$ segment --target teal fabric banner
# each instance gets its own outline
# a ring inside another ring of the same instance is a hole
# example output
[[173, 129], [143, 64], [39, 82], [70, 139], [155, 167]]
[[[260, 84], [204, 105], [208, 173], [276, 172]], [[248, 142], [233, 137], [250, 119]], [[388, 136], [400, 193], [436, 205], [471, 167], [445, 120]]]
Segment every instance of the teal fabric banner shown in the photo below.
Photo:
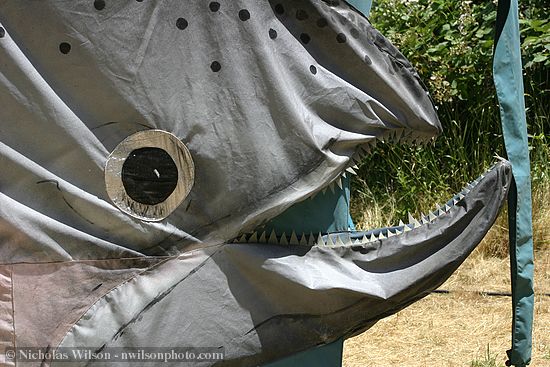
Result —
[[340, 339], [330, 344], [325, 345], [299, 353], [290, 357], [285, 358], [279, 361], [274, 362], [264, 366], [265, 367], [304, 367], [308, 366], [323, 367], [342, 367], [343, 344], [344, 340]]
[[[353, 223], [349, 214], [350, 188], [350, 178], [345, 176], [342, 180], [342, 189], [334, 184], [334, 191], [329, 189], [324, 193], [320, 193], [313, 198], [297, 203], [266, 224], [266, 230], [269, 234], [273, 229], [279, 235], [284, 233], [289, 234], [293, 231], [300, 233], [322, 233], [353, 230]], [[343, 338], [326, 345], [320, 346], [266, 365], [263, 367], [297, 367], [306, 366], [329, 367], [338, 367], [342, 366]]]
[[274, 231], [278, 235], [285, 233], [289, 236], [293, 231], [297, 234], [305, 233], [307, 234], [311, 233], [316, 235], [319, 233], [325, 234], [329, 232], [346, 231], [354, 228], [349, 215], [350, 187], [350, 178], [346, 177], [342, 179], [342, 189], [333, 183], [333, 190], [327, 188], [324, 193], [319, 193], [314, 197], [295, 204], [278, 216], [267, 223], [264, 229], [268, 234]]
[[513, 312], [512, 331], [512, 348], [508, 352], [508, 365], [523, 366], [529, 364], [531, 357], [533, 312], [534, 300], [533, 275], [534, 265], [533, 260], [532, 215], [530, 177], [530, 166], [528, 146], [520, 47], [520, 41], [517, 0], [499, 0], [498, 7], [493, 68], [494, 80], [500, 107], [500, 112], [507, 155], [511, 163], [515, 184], [510, 191], [508, 202], [509, 208], [509, 225]]
[[[297, 225], [305, 232], [314, 231], [322, 232], [348, 230], [355, 230], [354, 225], [349, 214], [350, 185], [349, 178], [345, 178], [343, 189], [327, 195], [320, 195], [313, 200], [309, 200], [289, 208], [285, 213], [268, 223], [266, 227], [277, 229], [276, 232], [295, 230]], [[343, 347], [343, 340], [339, 340], [328, 345], [319, 347], [270, 364], [265, 367], [282, 367], [314, 365], [321, 367], [336, 367], [341, 366]], [[373, 0], [348, 0], [351, 5], [368, 17]], [[304, 223], [304, 217], [308, 219]]]
[[369, 16], [372, 4], [372, 0], [348, 0], [348, 2], [367, 17]]

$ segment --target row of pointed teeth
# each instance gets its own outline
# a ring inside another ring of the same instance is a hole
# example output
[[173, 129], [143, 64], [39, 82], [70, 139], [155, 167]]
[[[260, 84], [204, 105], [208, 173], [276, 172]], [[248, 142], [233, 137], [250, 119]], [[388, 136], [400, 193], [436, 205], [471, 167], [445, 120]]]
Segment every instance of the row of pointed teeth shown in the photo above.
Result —
[[428, 136], [419, 134], [411, 130], [405, 129], [393, 129], [358, 147], [356, 153], [351, 157], [352, 164], [357, 165], [376, 147], [378, 142], [396, 144], [403, 143], [413, 145], [427, 145], [435, 142], [435, 137], [428, 137]]
[[399, 235], [405, 232], [412, 231], [413, 225], [405, 225], [403, 231], [396, 228], [383, 230], [377, 235], [372, 233], [368, 235], [364, 234], [362, 238], [353, 238], [346, 232], [323, 235], [320, 233], [316, 235], [312, 233], [298, 235], [293, 231], [289, 237], [284, 233], [279, 237], [273, 230], [269, 235], [265, 232], [258, 236], [257, 231], [249, 235], [243, 235], [232, 243], [264, 243], [280, 245], [292, 245], [315, 246], [349, 246], [358, 245]]
[[343, 190], [343, 179], [347, 178], [349, 174], [350, 175], [357, 175], [358, 165], [353, 165], [355, 166], [348, 167], [344, 172], [328, 185], [326, 186], [321, 190], [315, 193], [308, 198], [313, 199], [317, 194], [321, 193], [324, 195], [329, 189], [333, 194], [336, 192], [336, 188], [340, 189], [338, 190]]
[[250, 234], [243, 234], [232, 242], [235, 243], [261, 243], [281, 245], [326, 246], [333, 247], [361, 245], [400, 235], [418, 228], [435, 221], [442, 216], [446, 215], [452, 208], [465, 198], [468, 193], [480, 182], [484, 175], [481, 175], [479, 178], [468, 184], [465, 188], [446, 203], [442, 205], [436, 204], [435, 209], [427, 214], [423, 214], [417, 219], [409, 213], [407, 225], [401, 220], [397, 226], [366, 232], [361, 237], [349, 232], [334, 233], [325, 235], [309, 233], [309, 234], [304, 233], [298, 234], [293, 231], [290, 235], [284, 233], [278, 236], [273, 229], [270, 233], [264, 232], [254, 232]]
[[248, 235], [244, 234], [239, 238], [232, 242], [237, 243], [263, 243], [283, 245], [297, 245], [312, 246], [320, 244], [323, 236], [320, 233], [316, 236], [311, 233], [309, 235], [303, 234], [299, 236], [293, 231], [289, 237], [284, 232], [281, 236], [277, 236], [274, 230], [269, 234], [265, 231], [260, 233], [256, 232]]
[[397, 228], [380, 230], [377, 234], [373, 233], [365, 234], [359, 238], [352, 237], [346, 232], [323, 235], [320, 233], [316, 235], [312, 233], [308, 234], [303, 233], [298, 235], [293, 231], [289, 237], [284, 233], [280, 236], [276, 235], [274, 230], [268, 236], [266, 232], [262, 232], [259, 236], [258, 231], [248, 235], [244, 234], [239, 238], [233, 241], [233, 243], [262, 243], [278, 245], [301, 245], [310, 247], [313, 246], [323, 246], [334, 247], [359, 245], [399, 235], [405, 232], [411, 231], [415, 228], [422, 226], [417, 221], [417, 224], [404, 225], [401, 230]]
[[395, 129], [385, 133], [366, 143], [360, 146], [350, 160], [349, 165], [335, 180], [321, 190], [308, 197], [312, 199], [321, 192], [324, 196], [329, 189], [334, 195], [337, 187], [341, 190], [343, 190], [343, 180], [349, 175], [356, 175], [359, 168], [358, 166], [363, 159], [374, 149], [379, 141], [383, 143], [396, 143], [423, 144], [427, 145], [431, 142], [435, 141], [435, 138], [431, 138], [419, 135], [415, 135], [414, 131], [402, 129]]

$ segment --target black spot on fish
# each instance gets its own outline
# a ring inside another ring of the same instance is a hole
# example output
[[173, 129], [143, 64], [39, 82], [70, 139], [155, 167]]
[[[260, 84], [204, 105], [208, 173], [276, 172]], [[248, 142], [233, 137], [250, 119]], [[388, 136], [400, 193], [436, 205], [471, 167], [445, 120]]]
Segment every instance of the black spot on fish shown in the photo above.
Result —
[[95, 0], [94, 3], [94, 5], [95, 9], [99, 10], [103, 10], [104, 9], [106, 4], [104, 0]]
[[309, 35], [306, 33], [302, 33], [300, 36], [300, 40], [305, 44], [308, 44], [309, 43], [311, 39]]
[[313, 65], [311, 65], [309, 69], [310, 69], [310, 71], [314, 76], [317, 72], [317, 68]]
[[346, 35], [342, 33], [339, 33], [336, 38], [337, 42], [340, 43], [345, 43], [347, 39]]
[[277, 37], [277, 32], [273, 29], [269, 29], [269, 37], [272, 39], [276, 39]]
[[69, 43], [65, 42], [64, 42], [60, 44], [59, 47], [60, 52], [64, 54], [68, 54], [71, 50], [71, 45]]
[[218, 2], [211, 2], [209, 5], [209, 9], [213, 12], [217, 12], [220, 8], [220, 3]]
[[242, 21], [248, 21], [246, 20], [250, 19], [250, 14], [248, 10], [244, 9], [243, 9], [239, 11], [239, 19]]
[[215, 72], [217, 72], [221, 70], [221, 64], [217, 61], [213, 61], [210, 66], [212, 71]]
[[178, 29], [183, 30], [187, 28], [188, 26], [188, 21], [184, 18], [178, 18], [176, 22], [176, 26]]

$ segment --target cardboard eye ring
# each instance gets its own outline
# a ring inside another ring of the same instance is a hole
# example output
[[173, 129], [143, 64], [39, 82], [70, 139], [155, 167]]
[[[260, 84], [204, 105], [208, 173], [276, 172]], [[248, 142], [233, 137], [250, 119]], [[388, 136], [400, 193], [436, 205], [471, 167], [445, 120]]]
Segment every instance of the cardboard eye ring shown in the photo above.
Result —
[[[194, 164], [188, 148], [174, 134], [161, 130], [147, 130], [138, 132], [126, 138], [110, 154], [105, 165], [105, 181], [107, 194], [115, 206], [123, 212], [133, 217], [146, 221], [160, 221], [164, 219], [175, 210], [188, 195], [194, 183]], [[129, 196], [125, 189], [122, 178], [122, 169], [125, 161], [132, 152], [141, 148], [159, 148], [165, 151], [176, 165], [178, 173], [176, 186], [170, 195], [163, 201], [153, 206], [136, 201]]]

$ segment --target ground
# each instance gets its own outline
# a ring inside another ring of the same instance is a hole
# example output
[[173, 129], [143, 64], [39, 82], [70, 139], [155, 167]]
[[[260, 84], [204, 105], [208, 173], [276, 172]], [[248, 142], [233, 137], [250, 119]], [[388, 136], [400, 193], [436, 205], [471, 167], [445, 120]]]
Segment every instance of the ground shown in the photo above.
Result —
[[[344, 347], [343, 367], [379, 367], [404, 366], [411, 367], [428, 366], [433, 367], [446, 366], [490, 367], [503, 366], [506, 359], [505, 351], [510, 348], [511, 299], [505, 296], [482, 296], [477, 291], [510, 292], [509, 259], [487, 258], [482, 253], [474, 252], [466, 261], [440, 289], [449, 290], [450, 294], [432, 294], [394, 315], [378, 322], [375, 326], [358, 336], [347, 340]], [[535, 284], [536, 290], [533, 341], [533, 356], [531, 366], [541, 367], [550, 366], [550, 245], [535, 253]]]

